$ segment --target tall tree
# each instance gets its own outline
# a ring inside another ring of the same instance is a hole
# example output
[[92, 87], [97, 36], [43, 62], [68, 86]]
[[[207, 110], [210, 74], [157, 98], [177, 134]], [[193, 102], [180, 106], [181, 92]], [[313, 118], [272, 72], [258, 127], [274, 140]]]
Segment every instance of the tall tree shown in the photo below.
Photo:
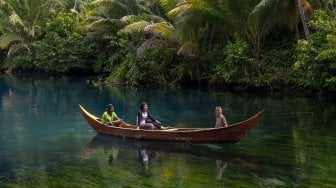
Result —
[[262, 56], [262, 47], [264, 39], [268, 34], [270, 29], [272, 26], [275, 16], [274, 11], [276, 6], [270, 6], [260, 7], [257, 9], [253, 7], [260, 1], [256, 0], [252, 1], [240, 0], [228, 0], [226, 9], [227, 13], [230, 18], [228, 21], [233, 32], [238, 33], [240, 37], [244, 39], [249, 45], [250, 51], [255, 60], [255, 66], [258, 72], [262, 72], [263, 65]]
[[305, 36], [305, 37], [308, 41], [309, 37], [309, 31], [307, 23], [307, 18], [308, 20], [311, 16], [312, 18], [313, 10], [309, 2], [305, 0], [261, 0], [257, 6], [255, 7], [254, 12], [262, 11], [266, 8], [271, 6], [272, 7], [277, 6], [277, 10], [273, 13], [280, 16], [277, 17], [281, 18], [285, 19], [285, 20], [291, 29], [295, 28], [297, 36], [298, 40], [299, 39], [298, 32], [298, 25], [300, 21], [301, 21]]
[[140, 11], [138, 15], [122, 29], [123, 32], [128, 33], [136, 33], [141, 32], [150, 35], [138, 49], [138, 54], [140, 54], [146, 50], [154, 47], [170, 45], [179, 43], [177, 36], [176, 29], [170, 20], [166, 17], [163, 9], [160, 5], [158, 1], [154, 0], [148, 0], [150, 1], [145, 1], [138, 4], [139, 10]]

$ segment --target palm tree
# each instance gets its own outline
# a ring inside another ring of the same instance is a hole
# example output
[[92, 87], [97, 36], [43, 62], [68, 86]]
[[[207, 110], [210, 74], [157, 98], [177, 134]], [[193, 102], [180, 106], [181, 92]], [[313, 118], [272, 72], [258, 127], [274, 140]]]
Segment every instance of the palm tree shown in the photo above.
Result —
[[308, 41], [309, 37], [309, 30], [308, 28], [306, 19], [311, 17], [313, 13], [313, 10], [311, 6], [308, 1], [304, 0], [261, 0], [257, 6], [255, 7], [254, 12], [257, 12], [262, 10], [266, 8], [266, 7], [275, 6], [279, 7], [279, 8], [275, 14], [285, 15], [283, 16], [288, 20], [286, 20], [290, 28], [295, 28], [297, 34], [297, 38], [299, 39], [298, 34], [298, 24], [300, 19], [301, 21], [305, 35], [305, 37]]
[[[216, 0], [156, 0], [157, 4], [161, 7], [159, 10], [164, 10], [160, 13], [151, 11], [147, 11], [146, 19], [141, 19], [126, 26], [123, 31], [131, 33], [134, 32], [144, 32], [152, 36], [141, 45], [138, 51], [143, 52], [143, 49], [150, 48], [157, 45], [175, 47], [178, 55], [184, 56], [188, 62], [189, 66], [188, 71], [191, 77], [195, 72], [198, 81], [201, 81], [202, 75], [202, 71], [200, 65], [200, 61], [201, 53], [206, 51], [210, 54], [214, 37], [215, 29], [218, 29], [225, 21], [225, 12], [223, 11], [224, 1]], [[155, 3], [155, 0], [150, 1]]]
[[115, 33], [127, 24], [125, 23], [134, 16], [133, 15], [137, 13], [137, 9], [136, 5], [138, 0], [123, 0], [125, 1], [117, 0], [94, 0], [87, 5], [87, 12], [89, 12], [86, 19], [86, 29], [90, 32]]
[[[207, 41], [209, 44], [210, 49], [213, 37], [213, 32], [215, 24], [219, 22], [223, 22], [224, 15], [222, 10], [220, 1], [204, 0], [157, 0], [156, 7], [163, 7], [158, 9], [164, 11], [154, 13], [153, 11], [145, 11], [150, 16], [147, 16], [147, 20], [139, 20], [128, 25], [124, 30], [127, 32], [135, 32], [144, 31], [151, 34], [154, 37], [170, 41], [179, 44], [178, 54], [187, 56], [193, 58], [199, 57], [200, 48], [201, 50], [205, 45]], [[207, 35], [210, 33], [209, 38]], [[156, 2], [154, 0], [150, 2]]]
[[31, 51], [30, 43], [35, 41], [39, 39], [43, 34], [43, 29], [49, 18], [56, 13], [62, 9], [62, 2], [55, 0], [0, 0], [1, 5], [0, 12], [0, 23], [3, 34], [0, 38], [0, 48], [7, 49], [8, 51], [8, 56], [10, 56], [22, 49], [26, 49], [30, 53]]
[[257, 0], [253, 1], [239, 0], [228, 0], [225, 9], [227, 17], [231, 19], [226, 20], [228, 25], [231, 30], [230, 32], [237, 33], [239, 37], [244, 39], [248, 43], [250, 47], [250, 52], [255, 59], [255, 67], [257, 71], [262, 73], [263, 64], [262, 57], [262, 47], [264, 39], [267, 35], [269, 31], [272, 26], [275, 15], [273, 15], [274, 9], [275, 7], [269, 6], [258, 9], [258, 11], [254, 10], [255, 5], [260, 1]]
[[148, 49], [155, 47], [163, 47], [172, 46], [172, 44], [176, 44], [178, 41], [176, 37], [176, 32], [174, 27], [170, 21], [166, 18], [162, 8], [157, 0], [150, 0], [146, 1], [139, 1], [137, 4], [139, 12], [138, 15], [134, 16], [132, 21], [131, 21], [120, 31], [131, 34], [134, 33], [142, 33], [151, 34], [150, 38], [145, 39], [141, 46], [138, 47], [137, 54], [142, 56], [142, 53]]
[[178, 3], [176, 7], [170, 10], [167, 14], [173, 20], [178, 32], [181, 41], [183, 41], [187, 44], [187, 48], [191, 46], [197, 47], [198, 49], [194, 49], [195, 52], [200, 52], [201, 49], [205, 49], [208, 45], [208, 51], [211, 52], [212, 41], [214, 36], [214, 32], [216, 25], [220, 25], [225, 24], [225, 19], [224, 4], [222, 1], [204, 0], [186, 0]]

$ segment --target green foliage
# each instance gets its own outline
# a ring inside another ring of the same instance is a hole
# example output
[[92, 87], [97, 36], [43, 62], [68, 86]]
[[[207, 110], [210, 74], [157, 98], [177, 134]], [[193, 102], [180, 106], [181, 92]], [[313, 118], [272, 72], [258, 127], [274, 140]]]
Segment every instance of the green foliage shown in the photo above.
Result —
[[34, 70], [35, 66], [31, 63], [33, 58], [27, 51], [22, 51], [17, 55], [10, 58], [6, 58], [4, 62], [5, 63], [0, 64], [1, 65], [0, 68], [3, 69], [7, 69], [12, 68], [16, 69], [29, 71], [30, 70]]
[[166, 84], [170, 79], [170, 73], [169, 66], [173, 59], [175, 54], [175, 49], [167, 49], [157, 48], [155, 49], [150, 49], [145, 51], [139, 56], [134, 53], [130, 52], [126, 55], [121, 64], [115, 66], [115, 68], [107, 80], [107, 82], [118, 83], [125, 83], [129, 85], [155, 85]]
[[96, 72], [109, 73], [115, 70], [117, 66], [121, 64], [128, 55], [128, 54], [135, 53], [138, 45], [143, 41], [143, 34], [136, 34], [128, 35], [122, 32], [120, 32], [114, 35], [112, 34], [106, 34], [102, 36], [94, 37], [93, 41], [98, 47], [99, 51], [99, 60], [94, 63], [93, 67]]
[[138, 75], [138, 67], [136, 64], [137, 60], [136, 53], [137, 46], [143, 39], [143, 35], [139, 34], [133, 34], [129, 35], [122, 32], [119, 32], [117, 36], [112, 37], [108, 38], [110, 39], [108, 48], [111, 52], [106, 55], [102, 57], [101, 61], [96, 62], [94, 65], [95, 70], [98, 71], [105, 72], [110, 74], [106, 80], [106, 84], [117, 83], [125, 83], [128, 85], [137, 85], [139, 80]]
[[250, 81], [255, 74], [253, 68], [254, 62], [252, 58], [250, 58], [247, 52], [248, 47], [247, 43], [236, 34], [232, 43], [231, 42], [225, 46], [217, 46], [215, 51], [214, 58], [214, 63], [213, 74], [210, 76], [211, 82], [221, 82], [232, 83], [239, 82], [246, 83]]
[[46, 29], [47, 33], [43, 40], [36, 42], [35, 47], [35, 55], [34, 64], [37, 69], [48, 72], [67, 72], [73, 70], [80, 70], [84, 71], [90, 68], [93, 64], [92, 60], [96, 58], [91, 54], [96, 54], [94, 46], [91, 44], [86, 42], [84, 37], [77, 32], [76, 27], [78, 22], [76, 17], [71, 14], [60, 14], [55, 18], [47, 23]]
[[4, 34], [0, 39], [0, 47], [8, 50], [8, 54], [9, 56], [13, 55], [21, 49], [25, 49], [29, 52], [32, 50], [30, 44], [40, 39], [40, 37], [44, 35], [43, 29], [50, 18], [62, 10], [62, 2], [55, 0], [26, 0], [22, 1], [10, 0], [2, 0], [0, 8], [0, 28]]
[[[2, 69], [11, 68], [27, 70], [64, 73], [71, 71], [92, 71], [109, 76], [106, 83], [125, 83], [131, 85], [167, 84], [182, 81], [213, 83], [227, 83], [257, 86], [261, 85], [268, 86], [283, 84], [330, 90], [336, 87], [335, 65], [336, 53], [336, 15], [331, 1], [320, 1], [324, 10], [315, 11], [314, 19], [310, 24], [310, 29], [313, 33], [310, 41], [300, 41], [296, 44], [294, 29], [300, 27], [296, 1], [288, 0], [253, 0], [249, 1], [241, 0], [214, 1], [210, 0], [124, 0], [104, 0], [64, 2], [64, 0], [26, 0], [22, 1], [12, 0], [0, 0], [0, 46], [8, 56], [0, 65]], [[279, 34], [278, 29], [282, 29], [284, 34]], [[71, 13], [63, 12], [70, 9]]]
[[307, 41], [300, 40], [297, 47], [297, 55], [291, 80], [296, 84], [317, 89], [321, 88], [336, 90], [336, 68], [335, 64], [336, 58], [336, 19], [323, 10], [318, 10], [315, 15], [315, 19], [311, 22], [312, 26], [316, 28], [317, 31], [311, 35], [311, 40]]
[[136, 55], [131, 53], [129, 54], [127, 54], [122, 63], [114, 68], [110, 75], [106, 80], [107, 85], [108, 84], [113, 83], [124, 83], [128, 85], [133, 85], [133, 86], [138, 84], [139, 78], [138, 79], [139, 72], [138, 67], [136, 63]]
[[36, 68], [48, 72], [67, 72], [71, 70], [84, 70], [90, 67], [90, 59], [91, 49], [87, 45], [84, 39], [81, 35], [75, 33], [65, 38], [62, 38], [55, 34], [53, 36], [50, 32], [45, 39], [37, 43], [36, 50], [36, 58], [34, 62]]
[[147, 50], [140, 56], [138, 64], [139, 68], [139, 75], [140, 83], [145, 84], [151, 84], [155, 85], [160, 84], [166, 84], [169, 78], [168, 77], [170, 76], [169, 72], [169, 66], [172, 61], [173, 63], [173, 59], [175, 55], [175, 49], [165, 48], [154, 48], [156, 49], [151, 49]]
[[60, 37], [64, 38], [70, 35], [75, 32], [76, 32], [80, 31], [78, 30], [79, 18], [75, 15], [67, 13], [61, 13], [54, 18], [48, 21], [46, 24], [45, 32], [48, 34], [49, 33], [54, 33], [58, 35]]

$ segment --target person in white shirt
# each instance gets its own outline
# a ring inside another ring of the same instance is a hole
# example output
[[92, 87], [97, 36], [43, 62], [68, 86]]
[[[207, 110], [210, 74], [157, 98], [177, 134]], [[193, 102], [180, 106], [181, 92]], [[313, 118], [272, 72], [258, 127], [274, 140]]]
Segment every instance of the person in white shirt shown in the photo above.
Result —
[[151, 130], [156, 128], [157, 129], [162, 129], [163, 127], [161, 123], [158, 120], [154, 119], [148, 111], [148, 107], [147, 103], [143, 102], [140, 107], [140, 110], [137, 114], [137, 126], [141, 129], [151, 129]]

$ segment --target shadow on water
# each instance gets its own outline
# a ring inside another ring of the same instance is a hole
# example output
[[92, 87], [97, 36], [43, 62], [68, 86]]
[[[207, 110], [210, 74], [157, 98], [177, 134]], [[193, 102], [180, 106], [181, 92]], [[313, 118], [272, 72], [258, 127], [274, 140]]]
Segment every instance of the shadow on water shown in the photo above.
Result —
[[221, 178], [227, 167], [231, 164], [242, 166], [249, 171], [252, 176], [257, 177], [262, 174], [262, 172], [255, 163], [253, 156], [239, 152], [233, 144], [206, 144], [184, 143], [168, 142], [160, 141], [142, 140], [109, 136], [97, 134], [82, 152], [82, 160], [86, 160], [90, 158], [90, 153], [94, 152], [95, 149], [102, 148], [106, 150], [111, 150], [108, 159], [108, 165], [113, 165], [118, 157], [117, 153], [122, 151], [133, 155], [136, 153], [138, 162], [147, 170], [151, 165], [151, 160], [155, 158], [165, 158], [164, 155], [177, 154], [191, 156], [205, 160], [213, 160], [216, 167], [216, 177]]

